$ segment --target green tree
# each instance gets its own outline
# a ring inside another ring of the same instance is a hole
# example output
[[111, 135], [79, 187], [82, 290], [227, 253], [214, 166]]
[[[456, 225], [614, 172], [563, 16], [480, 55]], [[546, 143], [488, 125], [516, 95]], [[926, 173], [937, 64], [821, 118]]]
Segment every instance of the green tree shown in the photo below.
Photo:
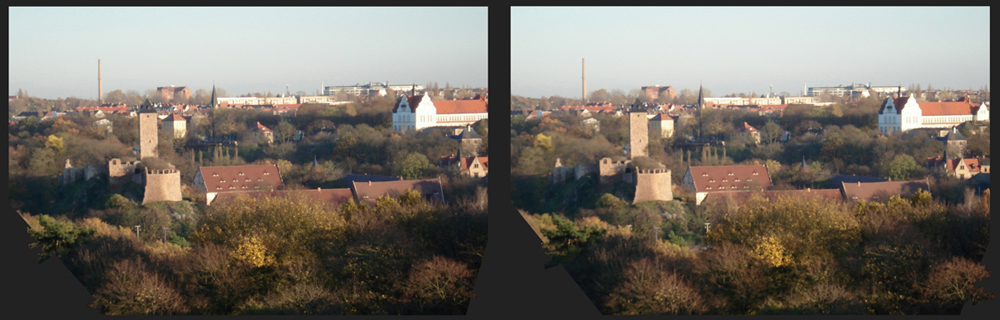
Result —
[[898, 154], [883, 168], [881, 176], [884, 178], [889, 178], [901, 181], [910, 179], [915, 173], [919, 171], [920, 167], [912, 156], [904, 154]]
[[568, 219], [558, 215], [553, 215], [552, 220], [556, 229], [542, 229], [543, 235], [549, 239], [549, 245], [555, 255], [566, 257], [572, 257], [582, 249], [596, 241], [606, 233], [606, 229], [591, 225], [580, 229], [573, 222]]
[[53, 256], [62, 256], [68, 253], [73, 246], [83, 243], [95, 233], [94, 229], [76, 226], [71, 222], [67, 221], [58, 221], [47, 215], [42, 215], [37, 219], [41, 228], [35, 229], [28, 228], [28, 233], [38, 241], [29, 245], [29, 247], [33, 248], [41, 246], [42, 250], [39, 257], [39, 263], [43, 262]]
[[784, 131], [781, 126], [776, 123], [772, 121], [768, 121], [761, 129], [762, 138], [770, 143], [773, 143], [780, 139]]
[[280, 121], [276, 127], [274, 131], [275, 138], [281, 142], [285, 143], [292, 139], [295, 133], [296, 129], [293, 125], [285, 121]]
[[433, 168], [433, 166], [430, 162], [427, 157], [420, 153], [413, 152], [406, 155], [402, 160], [398, 162], [394, 169], [394, 176], [401, 176], [405, 179], [418, 179], [426, 175], [427, 171]]

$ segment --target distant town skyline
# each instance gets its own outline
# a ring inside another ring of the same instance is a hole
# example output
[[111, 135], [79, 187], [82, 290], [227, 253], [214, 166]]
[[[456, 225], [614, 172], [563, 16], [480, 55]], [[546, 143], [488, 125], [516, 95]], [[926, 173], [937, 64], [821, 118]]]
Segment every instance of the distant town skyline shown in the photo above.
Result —
[[9, 33], [9, 93], [13, 95], [22, 88], [31, 96], [53, 99], [70, 97], [98, 99], [97, 64], [101, 59], [104, 92], [135, 89], [144, 94], [146, 90], [171, 85], [210, 90], [214, 84], [231, 95], [255, 92], [280, 94], [286, 91], [313, 94], [322, 86], [351, 85], [373, 81], [397, 84], [437, 82], [441, 87], [488, 87], [488, 16], [486, 7], [465, 8], [112, 8], [13, 8], [8, 9]]
[[577, 99], [581, 97], [581, 62], [586, 59], [587, 91], [620, 89], [626, 92], [645, 86], [673, 86], [679, 92], [683, 89], [697, 90], [701, 83], [716, 96], [732, 93], [766, 94], [773, 84], [774, 93], [800, 94], [804, 86], [825, 87], [863, 83], [879, 86], [914, 85], [977, 90], [990, 83], [990, 7], [927, 8], [873, 8], [869, 7], [805, 8], [515, 8], [511, 12], [511, 94], [529, 97], [558, 96]]

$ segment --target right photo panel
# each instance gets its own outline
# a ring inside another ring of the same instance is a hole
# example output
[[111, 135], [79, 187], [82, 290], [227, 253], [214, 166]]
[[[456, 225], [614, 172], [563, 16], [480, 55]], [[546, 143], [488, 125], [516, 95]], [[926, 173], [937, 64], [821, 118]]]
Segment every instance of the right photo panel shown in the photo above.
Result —
[[549, 259], [545, 268], [564, 268], [585, 296], [605, 315], [704, 315], [823, 314], [850, 315], [981, 313], [996, 307], [995, 286], [985, 287], [996, 264], [994, 254], [987, 254], [990, 232], [990, 9], [986, 7], [938, 8], [555, 8], [511, 7], [511, 198], [516, 211], [532, 227]]

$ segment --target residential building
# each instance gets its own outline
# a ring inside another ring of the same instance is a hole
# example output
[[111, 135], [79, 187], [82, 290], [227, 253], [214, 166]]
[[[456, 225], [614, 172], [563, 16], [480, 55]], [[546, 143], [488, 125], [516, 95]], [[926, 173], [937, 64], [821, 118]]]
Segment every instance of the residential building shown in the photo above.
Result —
[[258, 135], [262, 140], [269, 144], [273, 143], [274, 139], [273, 131], [259, 122], [257, 122], [253, 129]]
[[982, 162], [980, 158], [954, 158], [948, 159], [938, 157], [927, 159], [927, 168], [933, 170], [938, 170], [944, 173], [948, 176], [954, 177], [960, 179], [969, 179], [982, 173], [989, 173], [988, 159]]
[[472, 156], [468, 157], [448, 156], [443, 156], [441, 159], [441, 165], [443, 168], [456, 167], [460, 173], [464, 175], [476, 178], [485, 177], [488, 173], [488, 157], [482, 157]]
[[658, 134], [662, 138], [668, 138], [673, 136], [674, 130], [674, 126], [677, 118], [661, 113], [657, 113], [653, 118], [649, 119], [649, 132], [652, 134]]
[[761, 135], [759, 130], [751, 126], [746, 122], [744, 122], [743, 125], [738, 127], [738, 135], [745, 141], [751, 142], [755, 144], [759, 144], [761, 140]]
[[163, 130], [172, 136], [176, 139], [180, 139], [186, 136], [187, 125], [187, 121], [185, 118], [174, 113], [172, 113], [161, 122]]

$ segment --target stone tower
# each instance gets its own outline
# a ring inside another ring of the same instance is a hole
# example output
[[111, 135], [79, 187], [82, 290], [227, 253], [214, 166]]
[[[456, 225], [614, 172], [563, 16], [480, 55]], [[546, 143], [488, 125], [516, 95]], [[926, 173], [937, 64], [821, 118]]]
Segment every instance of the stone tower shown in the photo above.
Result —
[[629, 112], [630, 154], [629, 159], [634, 159], [637, 157], [643, 157], [647, 156], [648, 134], [648, 120], [646, 110], [640, 110], [637, 106]]
[[636, 169], [636, 180], [635, 195], [632, 203], [637, 203], [647, 201], [673, 201], [671, 178], [671, 171], [664, 169]]
[[140, 160], [150, 157], [157, 157], [158, 133], [158, 120], [156, 112], [153, 108], [148, 98], [139, 109], [139, 122]]
[[180, 171], [173, 169], [152, 170], [147, 168], [145, 171], [145, 190], [142, 204], [144, 204], [161, 201], [182, 201], [182, 195], [180, 185]]

